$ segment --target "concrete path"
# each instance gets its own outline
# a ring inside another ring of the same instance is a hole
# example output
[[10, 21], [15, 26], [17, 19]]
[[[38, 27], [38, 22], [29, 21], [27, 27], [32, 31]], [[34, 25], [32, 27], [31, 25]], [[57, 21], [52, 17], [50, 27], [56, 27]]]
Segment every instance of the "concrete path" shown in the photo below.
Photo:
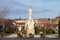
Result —
[[[53, 34], [49, 34], [44, 36], [46, 38], [57, 38], [57, 36]], [[5, 38], [14, 38], [18, 37], [17, 34], [13, 34], [9, 35], [4, 37]]]
[[5, 38], [13, 38], [18, 37], [17, 34], [13, 34], [9, 35], [4, 37]]
[[53, 34], [49, 34], [44, 36], [47, 38], [57, 38], [57, 36]]

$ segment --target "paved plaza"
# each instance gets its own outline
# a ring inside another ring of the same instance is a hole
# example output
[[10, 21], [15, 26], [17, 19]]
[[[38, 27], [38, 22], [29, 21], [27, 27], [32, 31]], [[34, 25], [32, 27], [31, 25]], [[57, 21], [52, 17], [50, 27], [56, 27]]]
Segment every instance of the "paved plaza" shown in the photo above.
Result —
[[[17, 38], [18, 37], [17, 34], [13, 34], [9, 35], [4, 37], [5, 38]], [[56, 38], [58, 37], [53, 34], [48, 34], [50, 35], [46, 35], [43, 37], [48, 38]]]
[[[42, 38], [21, 38], [16, 35], [18, 34], [11, 34], [11, 35], [0, 38], [0, 40], [60, 40], [60, 38], [58, 38], [51, 35], [48, 35], [48, 37]], [[52, 38], [50, 37], [52, 36]]]

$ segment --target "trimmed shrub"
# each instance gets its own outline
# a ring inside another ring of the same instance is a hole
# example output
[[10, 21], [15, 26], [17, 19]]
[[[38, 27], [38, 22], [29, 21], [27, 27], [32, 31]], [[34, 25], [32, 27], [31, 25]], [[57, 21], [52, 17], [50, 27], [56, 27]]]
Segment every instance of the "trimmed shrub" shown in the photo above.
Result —
[[58, 27], [58, 35], [60, 38], [60, 22], [59, 20]]
[[39, 34], [40, 31], [38, 27], [36, 25], [34, 29], [35, 29], [35, 34]]

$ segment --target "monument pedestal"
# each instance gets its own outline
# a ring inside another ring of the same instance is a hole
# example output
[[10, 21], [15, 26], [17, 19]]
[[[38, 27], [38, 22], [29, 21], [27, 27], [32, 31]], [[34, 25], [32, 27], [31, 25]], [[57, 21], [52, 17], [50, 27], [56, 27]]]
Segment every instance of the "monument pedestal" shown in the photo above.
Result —
[[28, 29], [27, 32], [27, 37], [30, 37], [31, 35], [34, 36], [35, 32], [35, 30], [33, 29]]

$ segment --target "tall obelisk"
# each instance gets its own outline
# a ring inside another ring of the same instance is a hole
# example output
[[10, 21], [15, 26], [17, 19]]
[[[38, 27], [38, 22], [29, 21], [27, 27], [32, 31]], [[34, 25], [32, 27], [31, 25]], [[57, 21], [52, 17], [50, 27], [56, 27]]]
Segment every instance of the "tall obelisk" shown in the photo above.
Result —
[[29, 17], [27, 25], [28, 25], [27, 32], [27, 36], [29, 36], [29, 34], [35, 35], [33, 34], [35, 34], [34, 27], [34, 23], [32, 15], [32, 8], [29, 8]]

